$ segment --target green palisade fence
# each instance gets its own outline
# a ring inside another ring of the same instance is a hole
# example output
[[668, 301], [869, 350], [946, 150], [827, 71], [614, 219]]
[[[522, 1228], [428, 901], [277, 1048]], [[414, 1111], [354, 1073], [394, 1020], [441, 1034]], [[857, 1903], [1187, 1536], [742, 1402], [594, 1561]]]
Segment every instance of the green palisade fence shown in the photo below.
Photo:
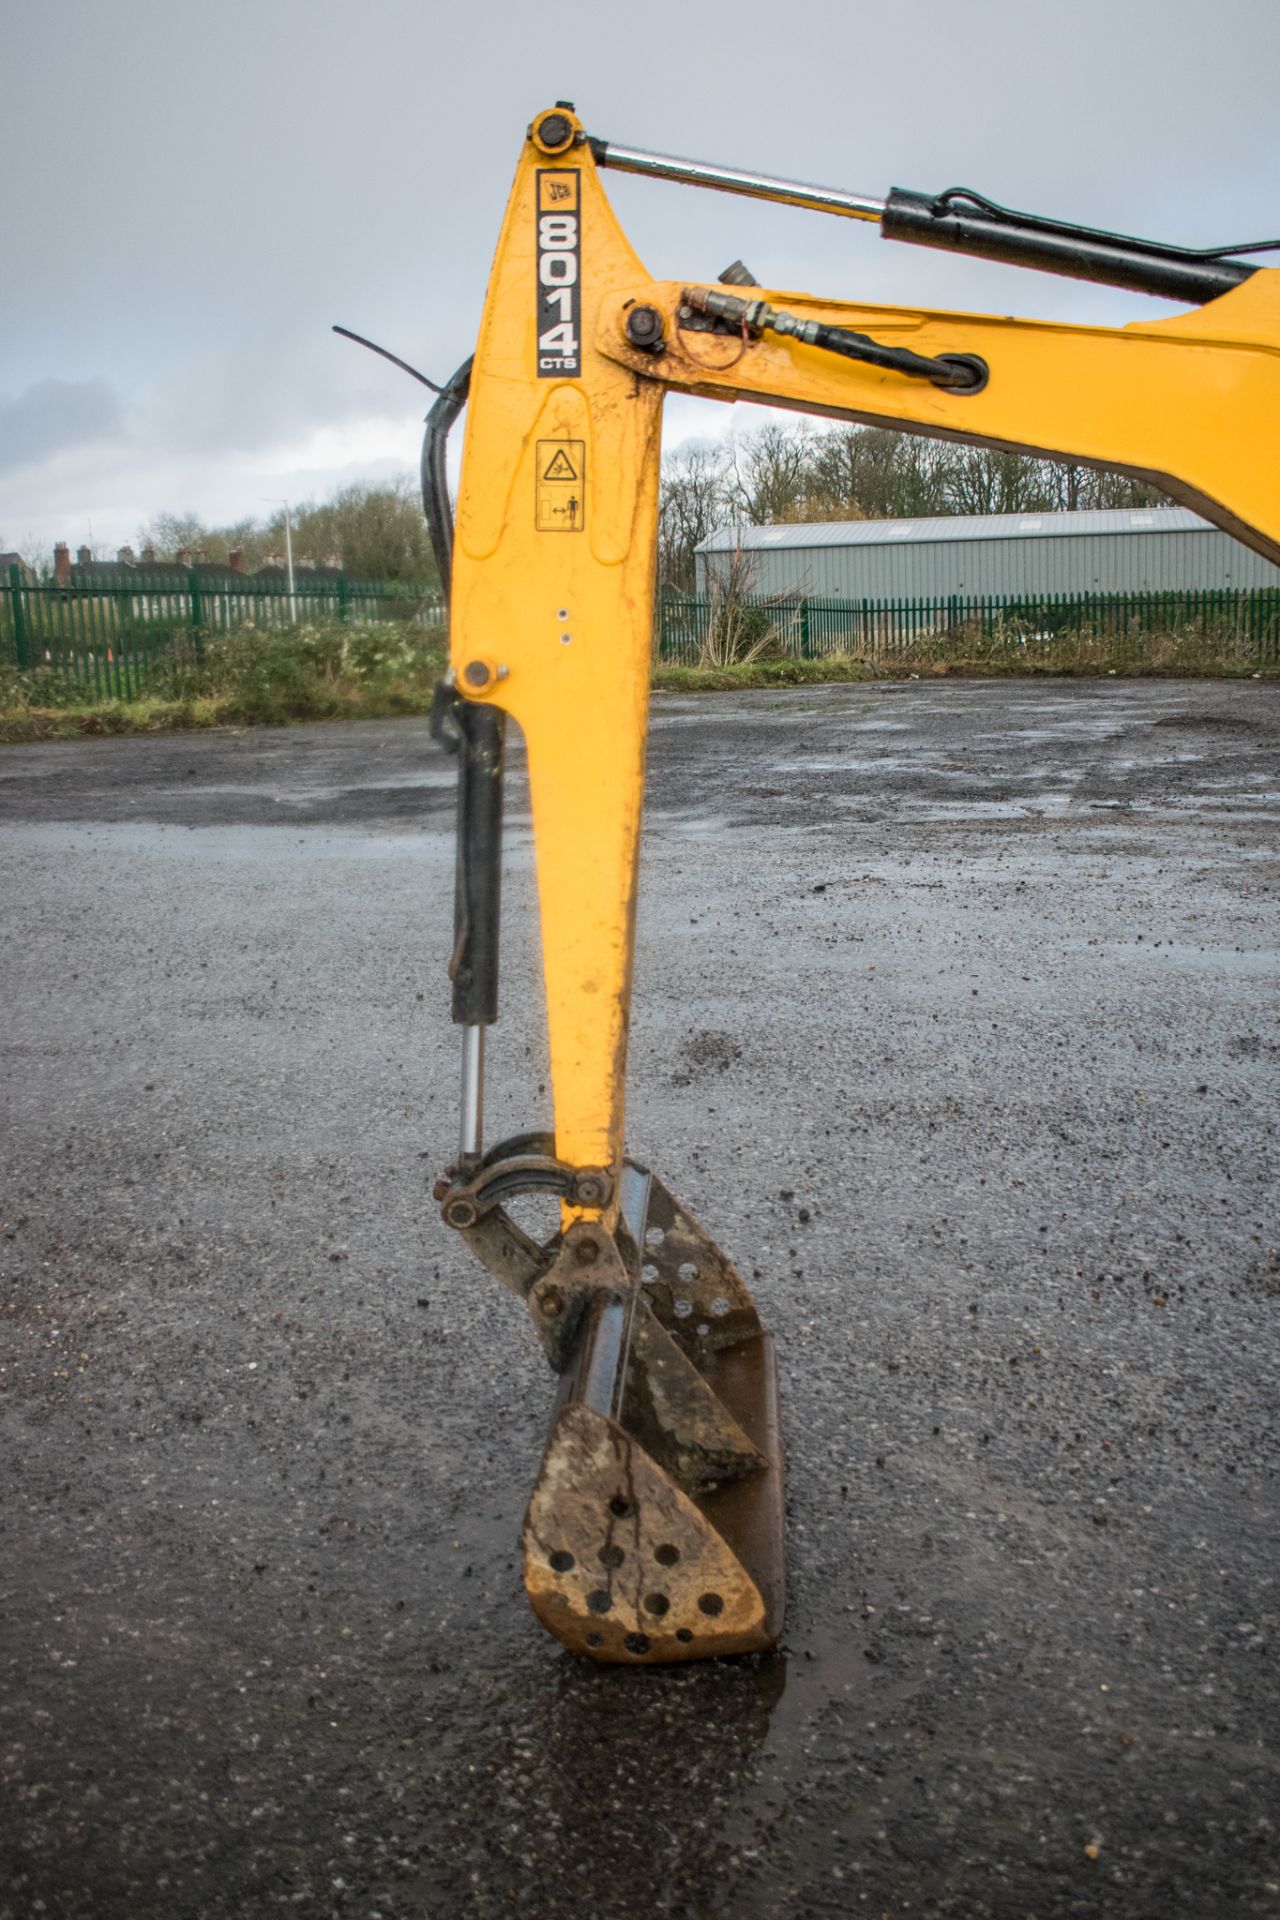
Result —
[[[1280, 665], [1280, 589], [1106, 595], [1083, 593], [1036, 597], [955, 595], [930, 599], [754, 598], [735, 609], [735, 628], [748, 647], [763, 641], [763, 654], [808, 659], [847, 654], [885, 665], [944, 660], [997, 660], [1017, 651], [1030, 663], [1039, 652], [1069, 641], [1085, 667], [1091, 649], [1141, 665], [1162, 645], [1165, 666], [1176, 662], [1178, 644], [1198, 641], [1241, 663], [1260, 667]], [[34, 582], [16, 565], [0, 583], [0, 662], [27, 674], [51, 674], [84, 691], [86, 700], [137, 697], [159, 670], [201, 660], [206, 643], [225, 632], [383, 618], [442, 632], [446, 616], [439, 590], [418, 585], [334, 579], [300, 584], [292, 597], [283, 583], [175, 569], [170, 576], [152, 569], [139, 582], [89, 576], [73, 585]], [[723, 663], [722, 606], [706, 596], [665, 597], [658, 606], [655, 655], [662, 664]]]
[[175, 569], [170, 576], [152, 569], [139, 581], [120, 581], [118, 575], [82, 579], [70, 585], [31, 581], [17, 565], [0, 586], [0, 660], [24, 673], [51, 674], [83, 690], [86, 700], [137, 698], [158, 669], [201, 660], [208, 639], [229, 631], [372, 619], [395, 620], [438, 631], [445, 623], [443, 600], [437, 589], [414, 584], [358, 581], [339, 576], [320, 584], [305, 580], [291, 596], [286, 585]]
[[[1256, 667], [1280, 664], [1280, 588], [1099, 595], [1085, 592], [1052, 596], [953, 595], [929, 599], [834, 599], [754, 597], [734, 609], [734, 623], [747, 647], [763, 642], [763, 655], [815, 659], [834, 654], [851, 655], [881, 664], [925, 660], [994, 658], [1017, 651], [1031, 659], [1052, 644], [1070, 640], [1085, 661], [1091, 648], [1142, 662], [1157, 642], [1201, 641]], [[660, 664], [723, 664], [723, 604], [703, 595], [663, 598], [658, 605], [655, 652]]]

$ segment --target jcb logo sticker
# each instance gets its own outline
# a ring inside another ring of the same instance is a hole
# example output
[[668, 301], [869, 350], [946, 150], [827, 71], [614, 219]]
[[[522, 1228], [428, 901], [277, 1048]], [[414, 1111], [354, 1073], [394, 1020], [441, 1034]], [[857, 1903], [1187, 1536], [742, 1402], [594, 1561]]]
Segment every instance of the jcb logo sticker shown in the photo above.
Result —
[[538, 170], [537, 256], [538, 270], [537, 307], [537, 370], [540, 377], [575, 377], [581, 374], [581, 346], [579, 169]]

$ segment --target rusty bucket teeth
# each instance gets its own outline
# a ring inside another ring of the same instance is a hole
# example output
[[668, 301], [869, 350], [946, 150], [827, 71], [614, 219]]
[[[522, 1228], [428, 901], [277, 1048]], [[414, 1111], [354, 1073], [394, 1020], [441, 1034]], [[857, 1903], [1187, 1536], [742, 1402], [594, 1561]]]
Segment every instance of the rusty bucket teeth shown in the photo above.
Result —
[[[631, 1290], [600, 1290], [586, 1308], [572, 1361], [564, 1372], [550, 1434], [523, 1531], [524, 1581], [536, 1617], [565, 1646], [597, 1660], [630, 1664], [661, 1663], [764, 1650], [779, 1638], [783, 1612], [783, 1477], [774, 1352], [740, 1279], [655, 1181], [648, 1221], [666, 1218], [665, 1231], [635, 1234], [647, 1267]], [[705, 1292], [695, 1319], [681, 1303]], [[664, 1256], [649, 1259], [655, 1238]]]

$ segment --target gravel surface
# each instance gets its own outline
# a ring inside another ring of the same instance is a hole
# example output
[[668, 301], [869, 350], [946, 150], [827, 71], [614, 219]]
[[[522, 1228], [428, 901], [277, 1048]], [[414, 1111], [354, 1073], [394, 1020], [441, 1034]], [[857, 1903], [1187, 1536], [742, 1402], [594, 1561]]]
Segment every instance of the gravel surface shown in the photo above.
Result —
[[[1280, 1914], [1275, 1470], [1280, 1379], [1276, 929], [1280, 692], [1266, 684], [918, 683], [656, 701], [632, 1052], [632, 1140], [745, 1269], [779, 1345], [789, 1457], [790, 1620], [777, 1655], [670, 1670], [593, 1670], [541, 1635], [522, 1601], [516, 1547], [553, 1386], [523, 1314], [437, 1223], [428, 1184], [455, 1143], [456, 1050], [443, 974], [452, 934], [451, 773], [417, 721], [10, 748], [1, 754], [6, 1155], [0, 1250], [0, 1917], [483, 1916], [947, 1916], [1172, 1920]], [[494, 1133], [547, 1119], [527, 818], [516, 770], [502, 1019], [492, 1047]]]

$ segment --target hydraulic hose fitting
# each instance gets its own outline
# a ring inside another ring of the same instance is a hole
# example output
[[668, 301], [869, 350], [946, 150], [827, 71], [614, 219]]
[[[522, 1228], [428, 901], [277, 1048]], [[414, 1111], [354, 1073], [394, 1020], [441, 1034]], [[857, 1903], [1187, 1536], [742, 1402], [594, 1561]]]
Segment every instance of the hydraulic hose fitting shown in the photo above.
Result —
[[945, 354], [937, 356], [940, 366], [951, 370], [951, 377], [947, 378], [940, 374], [933, 376], [933, 384], [950, 391], [967, 394], [975, 394], [983, 390], [989, 382], [990, 370], [987, 362], [977, 355], [959, 354]]
[[695, 312], [726, 321], [736, 329], [745, 327], [749, 332], [759, 333], [774, 323], [775, 311], [762, 300], [748, 301], [713, 288], [685, 287], [681, 294], [681, 304]]
[[786, 311], [772, 308], [762, 299], [747, 301], [716, 289], [686, 287], [680, 295], [684, 307], [726, 322], [746, 335], [758, 336], [766, 331], [793, 338], [801, 343], [892, 372], [927, 380], [935, 386], [957, 393], [974, 394], [985, 388], [990, 374], [986, 362], [974, 355], [921, 356], [910, 349], [883, 345], [867, 335], [814, 320], [804, 320]]

